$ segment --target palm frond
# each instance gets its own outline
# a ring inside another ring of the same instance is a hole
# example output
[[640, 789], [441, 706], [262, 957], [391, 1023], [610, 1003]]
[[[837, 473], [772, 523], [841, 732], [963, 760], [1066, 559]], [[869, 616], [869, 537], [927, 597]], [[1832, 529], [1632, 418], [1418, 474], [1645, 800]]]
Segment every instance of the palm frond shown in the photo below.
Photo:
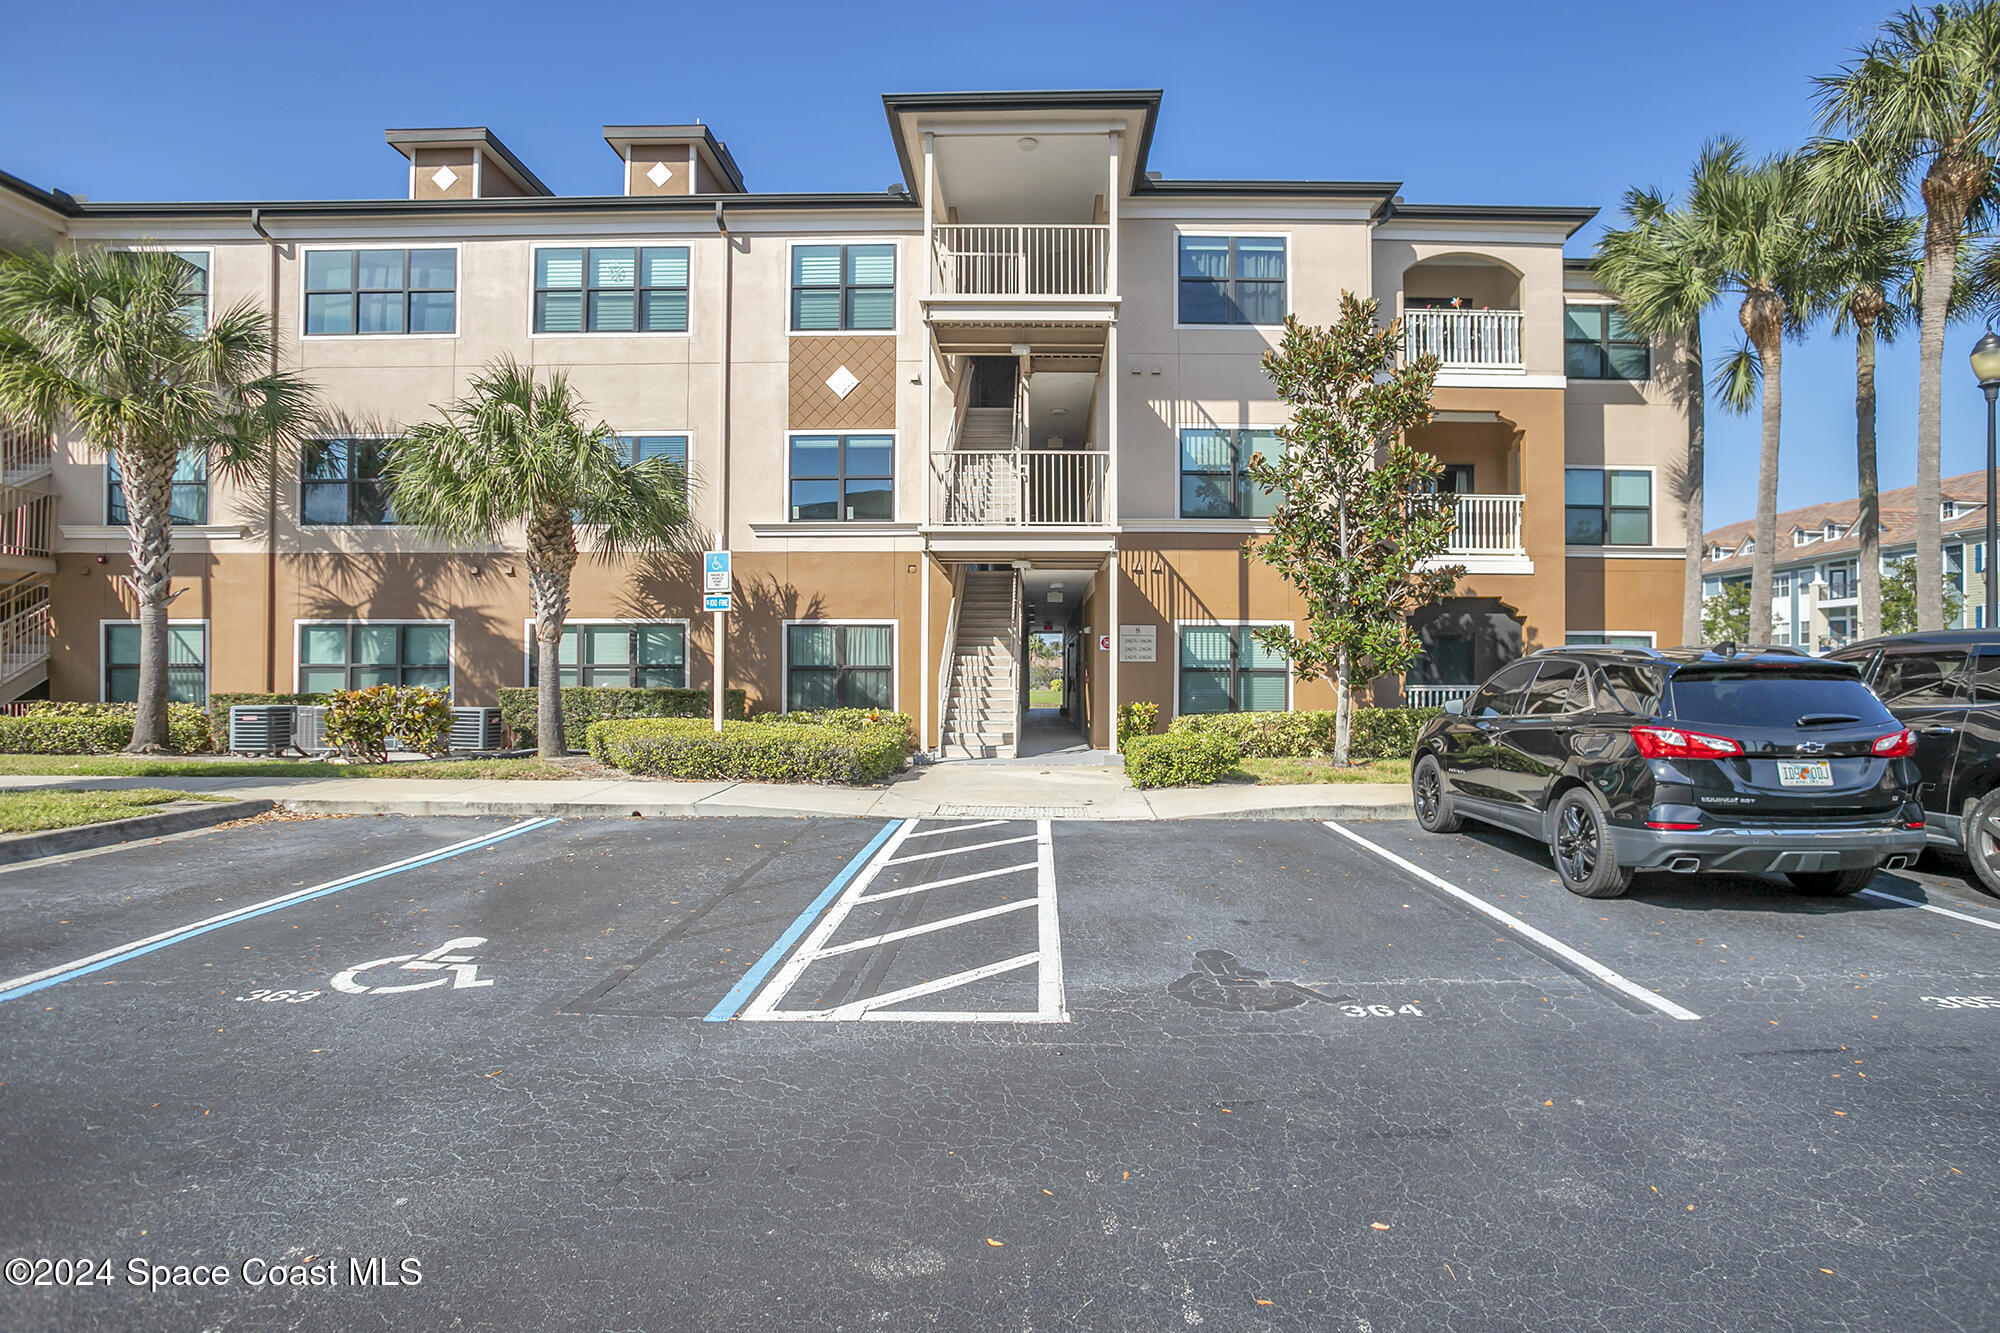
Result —
[[1753, 347], [1746, 341], [1716, 359], [1711, 374], [1711, 391], [1731, 412], [1746, 413], [1757, 405], [1762, 379], [1762, 363]]

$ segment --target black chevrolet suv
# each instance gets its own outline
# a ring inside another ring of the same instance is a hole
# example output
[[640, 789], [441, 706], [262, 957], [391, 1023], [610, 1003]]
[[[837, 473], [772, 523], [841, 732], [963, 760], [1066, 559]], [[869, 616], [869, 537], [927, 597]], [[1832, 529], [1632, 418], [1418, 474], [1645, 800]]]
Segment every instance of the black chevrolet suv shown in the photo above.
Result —
[[1726, 643], [1713, 649], [1572, 647], [1539, 651], [1500, 670], [1451, 713], [1425, 724], [1413, 755], [1412, 785], [1418, 823], [1429, 832], [1454, 832], [1469, 817], [1539, 838], [1550, 846], [1562, 883], [1580, 896], [1606, 898], [1624, 894], [1635, 871], [1785, 873], [1796, 888], [1811, 894], [1851, 894], [1867, 886], [1879, 867], [1902, 868], [1926, 845], [1912, 734], [1890, 714], [1853, 666], [1783, 649], [1741, 649]]
[[1981, 629], [1910, 634], [1872, 639], [1839, 650], [1831, 656], [1857, 666], [1893, 715], [1916, 734], [1920, 793], [1931, 843], [1964, 855], [1980, 888], [2000, 896], [2000, 631]]

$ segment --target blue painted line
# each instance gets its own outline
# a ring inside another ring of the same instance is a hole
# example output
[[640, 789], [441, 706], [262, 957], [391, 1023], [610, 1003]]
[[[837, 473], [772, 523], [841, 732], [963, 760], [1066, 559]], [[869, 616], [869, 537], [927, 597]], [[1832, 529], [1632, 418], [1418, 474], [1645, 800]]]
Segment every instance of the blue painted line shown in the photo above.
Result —
[[806, 931], [883, 844], [906, 820], [893, 820], [887, 823], [804, 910], [710, 1012], [703, 1021], [709, 1022], [730, 1021]]
[[302, 903], [325, 897], [346, 889], [447, 860], [561, 822], [553, 817], [497, 832], [489, 837], [443, 849], [439, 852], [333, 882], [297, 896], [288, 896], [193, 926], [166, 936], [141, 942], [108, 956], [0, 991], [0, 1002], [27, 996], [57, 984], [91, 974], [187, 940]]

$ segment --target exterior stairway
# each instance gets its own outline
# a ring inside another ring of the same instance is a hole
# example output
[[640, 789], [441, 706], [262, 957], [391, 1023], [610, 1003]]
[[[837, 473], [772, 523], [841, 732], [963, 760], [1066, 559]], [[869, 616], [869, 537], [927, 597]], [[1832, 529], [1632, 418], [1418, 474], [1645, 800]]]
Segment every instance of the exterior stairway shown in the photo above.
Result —
[[1012, 570], [971, 572], [965, 576], [956, 624], [946, 703], [942, 719], [940, 754], [945, 758], [981, 758], [1010, 757], [1015, 753], [1019, 707], [1019, 663], [1022, 613], [1018, 577]]
[[0, 422], [0, 703], [14, 702], [47, 682], [50, 653], [50, 582], [55, 569], [53, 546], [56, 500], [50, 488], [54, 456], [53, 439], [44, 433]]

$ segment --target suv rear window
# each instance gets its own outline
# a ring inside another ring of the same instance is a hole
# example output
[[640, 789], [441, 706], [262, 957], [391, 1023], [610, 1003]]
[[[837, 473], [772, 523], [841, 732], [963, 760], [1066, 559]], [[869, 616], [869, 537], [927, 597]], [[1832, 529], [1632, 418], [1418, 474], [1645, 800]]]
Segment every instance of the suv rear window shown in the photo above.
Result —
[[1745, 670], [1676, 675], [1670, 683], [1669, 716], [1681, 721], [1725, 726], [1788, 727], [1800, 718], [1814, 714], [1848, 716], [1865, 723], [1890, 723], [1891, 717], [1875, 694], [1860, 680], [1849, 675], [1830, 676], [1796, 670]]

